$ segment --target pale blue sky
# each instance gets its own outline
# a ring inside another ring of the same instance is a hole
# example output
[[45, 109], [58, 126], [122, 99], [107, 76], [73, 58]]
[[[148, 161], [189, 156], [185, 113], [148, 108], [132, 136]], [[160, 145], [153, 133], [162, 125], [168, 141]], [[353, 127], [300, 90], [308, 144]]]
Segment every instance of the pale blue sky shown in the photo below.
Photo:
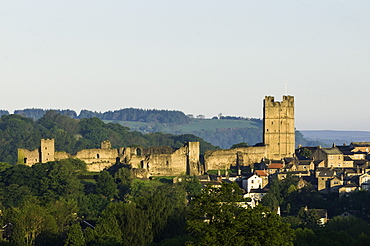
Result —
[[116, 0], [95, 1], [89, 0], [33, 1], [2, 0], [0, 4], [0, 76], [2, 97], [0, 109], [13, 110], [33, 107], [104, 111], [130, 107], [180, 110], [188, 114], [203, 114], [209, 117], [219, 114], [262, 118], [262, 102], [265, 95], [273, 95], [279, 101], [284, 93], [284, 83], [288, 82], [288, 93], [296, 97], [296, 129], [370, 130], [370, 115], [368, 111], [370, 90], [370, 1], [317, 0], [267, 1], [260, 0], [226, 1], [209, 0], [183, 1], [167, 0], [130, 1]]

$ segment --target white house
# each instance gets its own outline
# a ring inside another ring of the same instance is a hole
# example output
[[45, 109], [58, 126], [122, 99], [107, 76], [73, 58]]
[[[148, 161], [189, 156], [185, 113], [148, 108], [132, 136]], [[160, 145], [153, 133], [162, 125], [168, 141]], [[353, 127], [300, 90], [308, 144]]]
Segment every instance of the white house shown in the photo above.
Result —
[[262, 178], [261, 178], [255, 174], [251, 173], [247, 173], [249, 174], [244, 174], [242, 175], [241, 184], [242, 188], [248, 192], [246, 193], [249, 193], [251, 189], [261, 189], [262, 187]]

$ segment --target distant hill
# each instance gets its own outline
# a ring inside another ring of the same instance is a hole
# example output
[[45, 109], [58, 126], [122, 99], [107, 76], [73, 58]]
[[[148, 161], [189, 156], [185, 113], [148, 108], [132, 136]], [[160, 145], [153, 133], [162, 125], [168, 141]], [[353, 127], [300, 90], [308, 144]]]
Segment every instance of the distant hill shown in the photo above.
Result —
[[162, 132], [176, 135], [187, 134], [192, 134], [204, 139], [204, 140], [222, 148], [229, 148], [234, 144], [242, 142], [246, 142], [250, 145], [262, 142], [262, 120], [258, 119], [242, 119], [232, 120], [224, 118], [225, 119], [192, 119], [189, 123], [185, 124], [171, 125], [152, 122], [137, 122], [129, 121], [107, 120], [103, 121], [107, 123], [109, 122], [118, 123], [129, 128], [132, 130], [144, 133]]
[[64, 151], [68, 153], [73, 154], [83, 149], [90, 149], [99, 148], [102, 141], [106, 140], [110, 140], [113, 148], [133, 146], [141, 146], [145, 148], [155, 146], [168, 146], [174, 148], [179, 148], [186, 142], [190, 142], [199, 141], [201, 154], [208, 150], [218, 149], [219, 147], [213, 145], [194, 135], [190, 134], [173, 135], [165, 133], [153, 133], [143, 134], [139, 132], [130, 130], [130, 129], [119, 124], [111, 123], [105, 123], [97, 117], [80, 119], [74, 119], [64, 115], [59, 114], [54, 111], [49, 111], [43, 117], [36, 121], [25, 117], [13, 114], [9, 115], [3, 115], [0, 119], [0, 162], [16, 163], [18, 157], [17, 152], [17, 148], [25, 148], [31, 150], [38, 148], [41, 138], [55, 138], [55, 147], [57, 151]]
[[[211, 119], [205, 119], [201, 117], [196, 118], [187, 116], [182, 111], [168, 110], [160, 110], [152, 109], [148, 110], [142, 109], [126, 108], [118, 110], [103, 112], [99, 112], [86, 110], [82, 110], [79, 114], [72, 110], [52, 110], [58, 113], [76, 119], [80, 119], [97, 117], [107, 123], [118, 123], [123, 126], [128, 127], [133, 131], [137, 131], [143, 133], [154, 133], [158, 132], [167, 133], [175, 135], [188, 134], [193, 134], [216, 146], [226, 149], [237, 143], [245, 142], [251, 145], [263, 142], [263, 122], [261, 119], [240, 117], [236, 116], [228, 116], [214, 117]], [[50, 110], [44, 109], [34, 109], [17, 110], [13, 113], [32, 119], [36, 121], [40, 119]], [[326, 143], [319, 142], [314, 139], [308, 140], [298, 133], [296, 136], [296, 144], [309, 145], [326, 145]]]
[[370, 132], [368, 131], [343, 131], [323, 130], [302, 130], [300, 131], [306, 139], [314, 141], [319, 141], [324, 143], [327, 145], [331, 145], [334, 143], [338, 145], [342, 145], [344, 143], [348, 144], [351, 142], [359, 142], [363, 141], [368, 142], [370, 141]]

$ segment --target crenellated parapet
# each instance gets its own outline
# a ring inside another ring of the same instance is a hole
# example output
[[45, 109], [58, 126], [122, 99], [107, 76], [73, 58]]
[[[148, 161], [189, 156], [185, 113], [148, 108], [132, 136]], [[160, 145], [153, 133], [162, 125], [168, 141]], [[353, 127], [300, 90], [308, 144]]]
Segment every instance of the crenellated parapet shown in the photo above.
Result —
[[295, 137], [294, 114], [294, 97], [286, 95], [287, 96], [283, 96], [283, 100], [279, 102], [274, 100], [274, 97], [270, 96], [266, 96], [264, 100], [264, 107], [263, 111], [264, 115], [263, 120], [263, 128], [264, 132], [263, 139], [264, 143], [267, 147], [267, 159], [280, 159], [284, 157], [289, 157], [293, 155], [295, 148]]

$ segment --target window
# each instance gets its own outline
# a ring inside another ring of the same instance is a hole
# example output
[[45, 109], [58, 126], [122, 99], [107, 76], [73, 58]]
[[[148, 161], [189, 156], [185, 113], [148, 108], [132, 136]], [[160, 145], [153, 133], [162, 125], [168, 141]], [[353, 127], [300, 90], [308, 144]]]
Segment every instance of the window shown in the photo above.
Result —
[[141, 150], [142, 149], [138, 148], [136, 150], [136, 155], [140, 156], [141, 154]]

